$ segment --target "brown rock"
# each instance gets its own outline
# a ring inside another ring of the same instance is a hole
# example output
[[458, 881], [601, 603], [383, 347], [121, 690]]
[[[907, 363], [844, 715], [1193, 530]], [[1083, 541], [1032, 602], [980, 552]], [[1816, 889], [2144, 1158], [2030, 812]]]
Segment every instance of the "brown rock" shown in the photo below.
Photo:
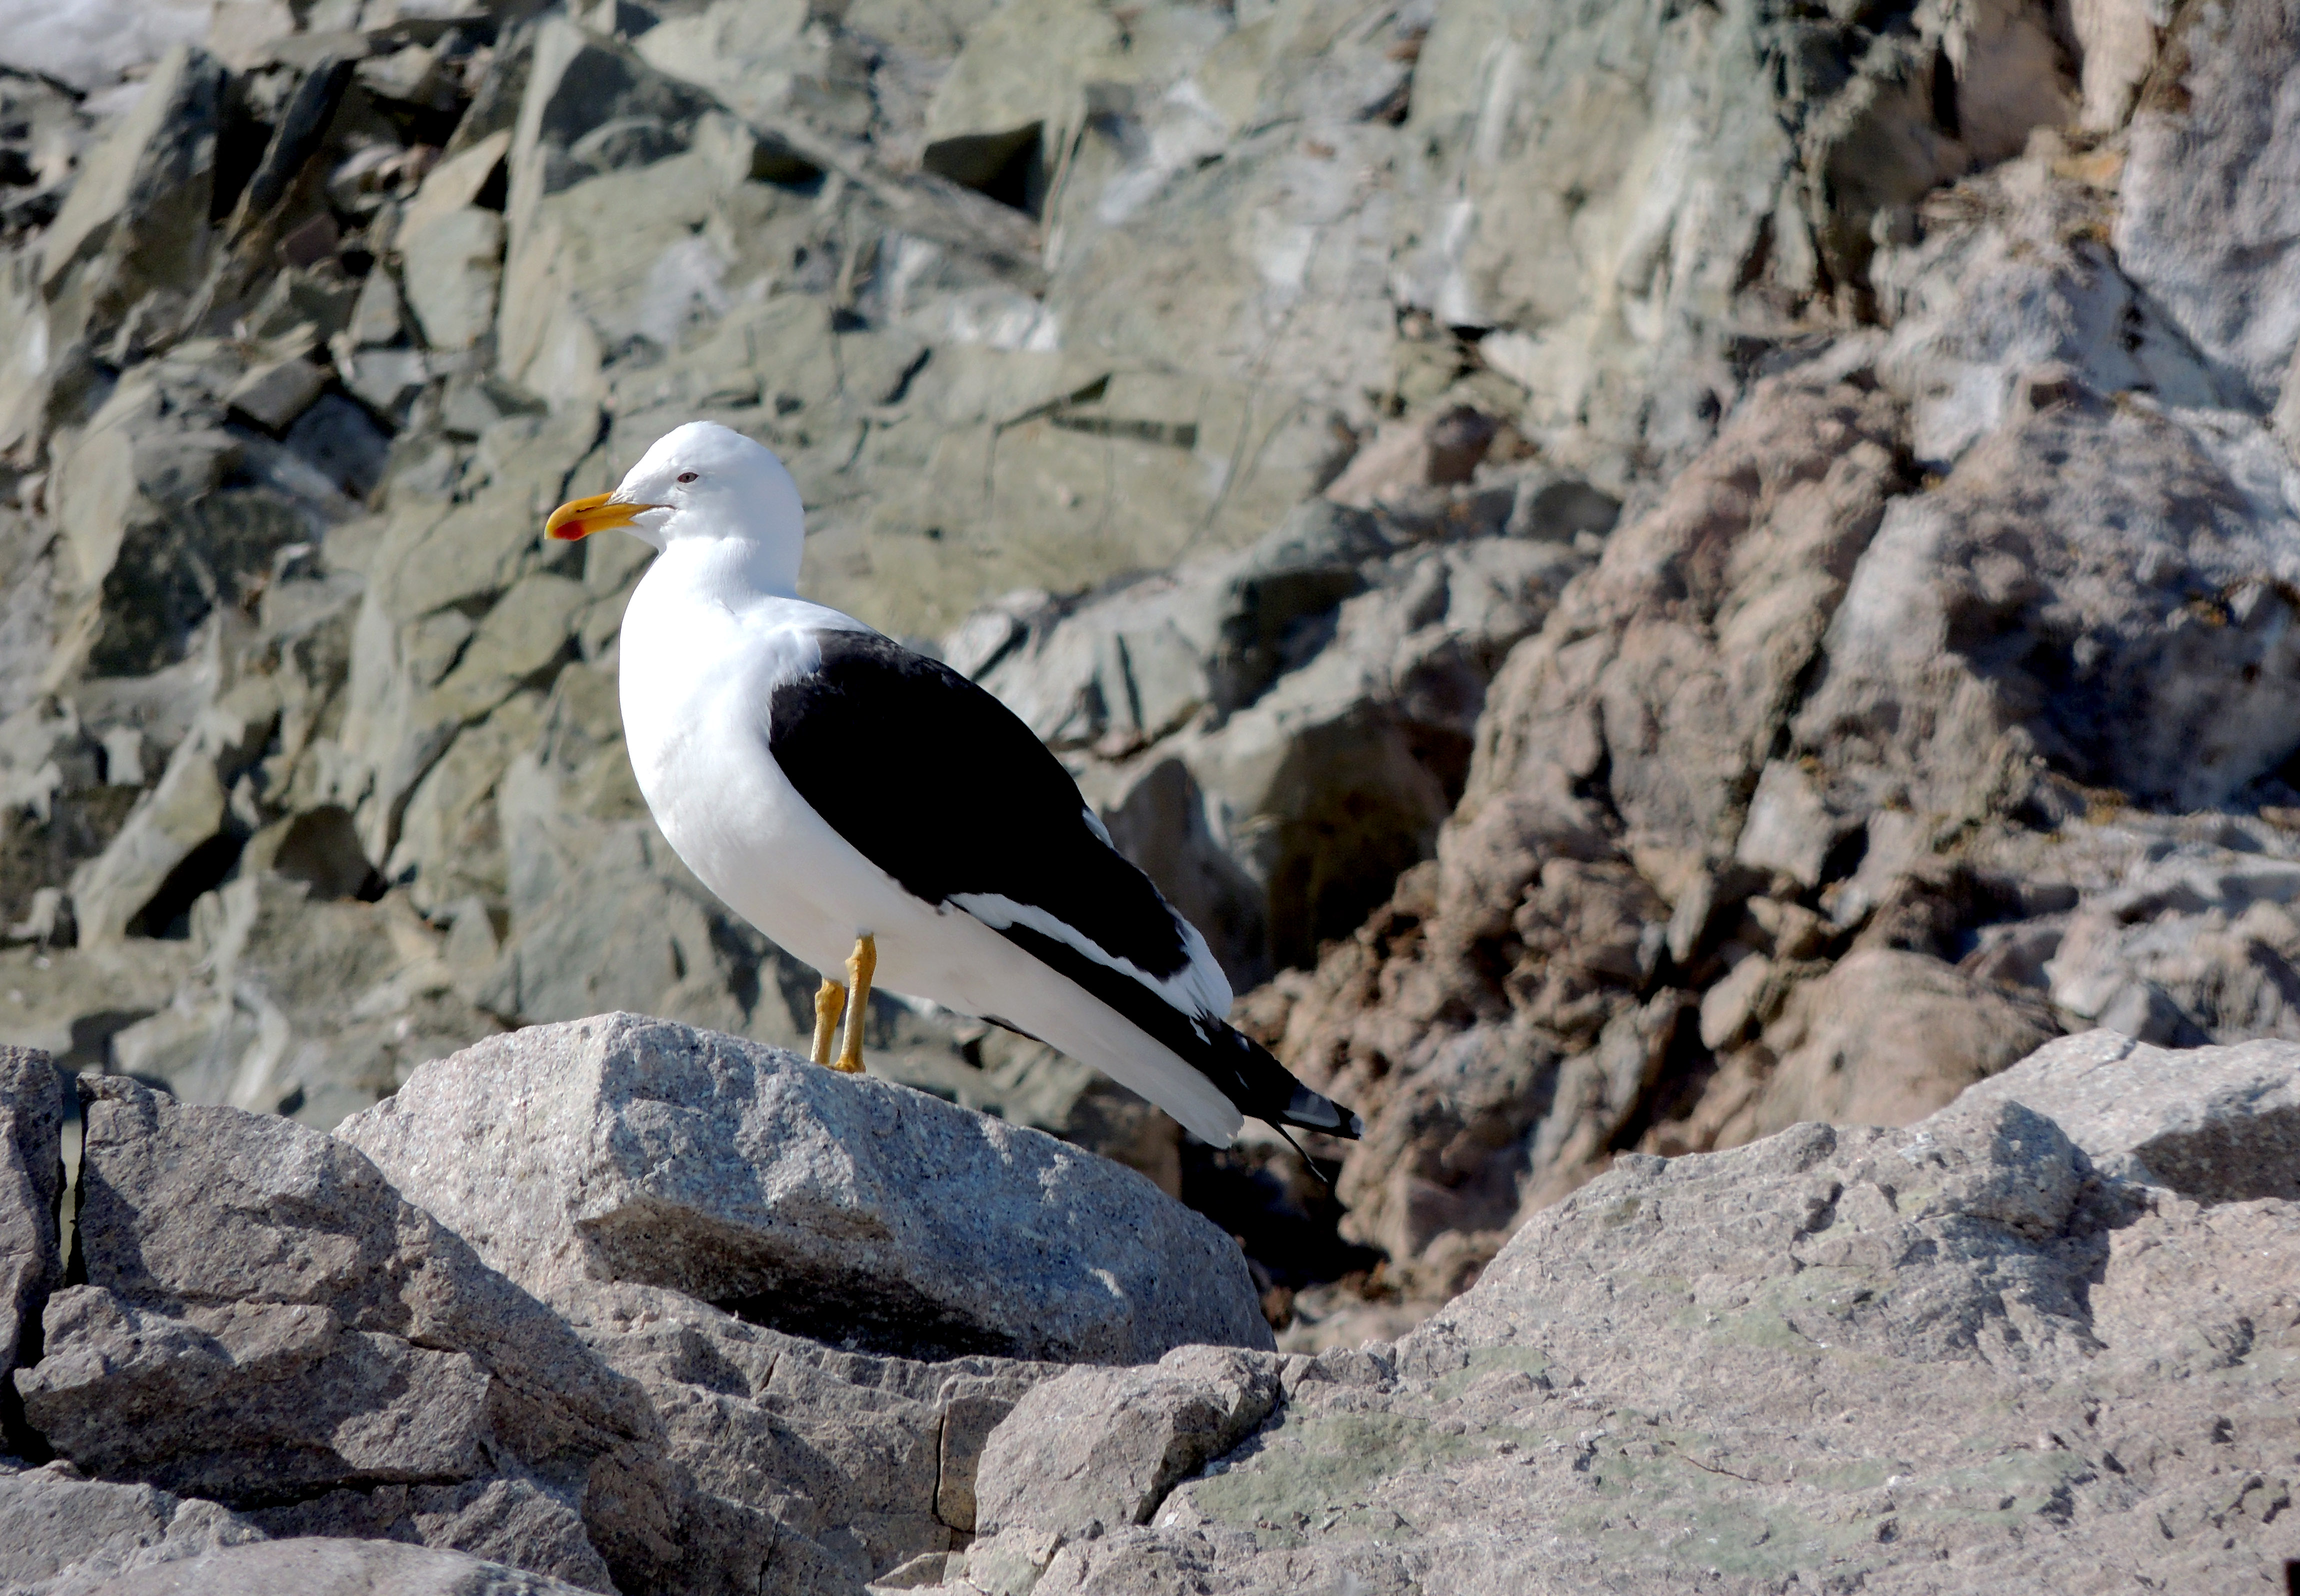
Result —
[[1661, 861], [1729, 858], [1748, 797], [1854, 566], [1901, 480], [1893, 453], [1896, 409], [1874, 391], [1781, 380], [1762, 388], [1657, 507], [1615, 532], [1598, 566], [1570, 585], [1542, 632], [1513, 650], [1491, 691], [1464, 801], [1440, 838], [1438, 860], [1403, 877], [1389, 904], [1309, 973], [1284, 977], [1246, 1010], [1304, 1078], [1327, 1080], [1368, 1119], [1366, 1141], [1348, 1152], [1340, 1185], [1353, 1234], [1411, 1259], [1447, 1232], [1504, 1234], [1518, 1218], [1522, 1188], [1569, 1189], [1646, 1105], [1689, 1001], [1674, 993], [1663, 963], [1672, 909], [1656, 878], [1683, 898], [1691, 880]]
[[1968, 1086], [2010, 1067], [2058, 1034], [2049, 1009], [2032, 995], [1990, 985], [1926, 955], [1897, 950], [1865, 949], [1852, 952], [1821, 978], [1797, 986], [1761, 1043], [1779, 1061], [1747, 1109], [1720, 1129], [1713, 1145], [1731, 1145], [1805, 1121], [1895, 1126], [1908, 1125], [1949, 1102]]
[[1326, 496], [1338, 503], [1362, 509], [1411, 495], [1418, 490], [1468, 483], [1498, 432], [1496, 419], [1466, 405], [1456, 405], [1435, 414], [1386, 424], [1326, 490]]

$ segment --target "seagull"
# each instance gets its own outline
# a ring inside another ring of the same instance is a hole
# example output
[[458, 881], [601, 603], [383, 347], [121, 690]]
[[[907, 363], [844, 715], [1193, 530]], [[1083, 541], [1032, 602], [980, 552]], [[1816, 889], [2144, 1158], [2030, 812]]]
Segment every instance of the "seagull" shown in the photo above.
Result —
[[797, 597], [804, 518], [796, 483], [772, 451], [724, 426], [696, 420], [660, 437], [612, 492], [573, 500], [549, 515], [546, 536], [564, 541], [621, 528], [658, 552], [629, 603], [621, 633], [619, 691], [627, 749], [641, 791], [664, 837], [703, 883], [771, 940], [819, 971], [812, 1061], [853, 1073], [862, 1070], [862, 1017], [873, 985], [1021, 1033], [1103, 1070], [1214, 1146], [1229, 1146], [1247, 1116], [1349, 1139], [1362, 1135], [1361, 1119], [1297, 1081], [1270, 1052], [1227, 1024], [1233, 992], [1203, 936], [1120, 852], [1061, 762], [1001, 701], [966, 677], [839, 611]]

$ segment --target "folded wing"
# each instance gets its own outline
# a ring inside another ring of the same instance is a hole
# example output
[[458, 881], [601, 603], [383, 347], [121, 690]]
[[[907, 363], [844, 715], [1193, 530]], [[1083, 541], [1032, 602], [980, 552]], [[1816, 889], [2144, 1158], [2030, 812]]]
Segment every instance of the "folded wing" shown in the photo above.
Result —
[[871, 631], [822, 630], [820, 665], [773, 690], [767, 734], [771, 752], [802, 797], [849, 844], [916, 897], [971, 915], [1126, 1018], [1199, 1079], [1172, 1078], [1170, 1092], [1148, 1093], [1203, 1136], [1227, 1143], [1237, 1115], [1214, 1113], [1203, 1088], [1210, 1083], [1237, 1110], [1349, 1135], [1355, 1120], [1298, 1084], [1272, 1056], [1225, 1024], [1233, 993], [1202, 935], [1167, 903], [1150, 879], [1116, 851], [1058, 760], [996, 698], [958, 673]]

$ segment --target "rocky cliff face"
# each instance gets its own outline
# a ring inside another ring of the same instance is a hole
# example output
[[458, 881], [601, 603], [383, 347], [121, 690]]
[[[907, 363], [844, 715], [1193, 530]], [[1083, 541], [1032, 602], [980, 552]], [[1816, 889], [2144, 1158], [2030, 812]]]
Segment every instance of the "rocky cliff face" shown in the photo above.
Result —
[[[2300, 18], [2285, 4], [412, 4], [246, 0], [117, 82], [128, 46], [0, 83], [0, 1035], [208, 1102], [336, 1125], [452, 1051], [501, 1030], [628, 1008], [772, 1043], [802, 1035], [812, 978], [704, 894], [647, 822], [619, 744], [615, 633], [643, 549], [540, 540], [553, 503], [605, 486], [669, 425], [710, 415], [779, 449], [809, 505], [809, 591], [941, 654], [1004, 697], [1071, 764], [1121, 843], [1209, 933], [1257, 1029], [1304, 1074], [1368, 1113], [1331, 1205], [1282, 1150], [1210, 1156], [1129, 1096], [1040, 1050], [880, 1002], [874, 1056], [893, 1076], [1112, 1153], [1246, 1235], [1270, 1309], [1305, 1347], [1414, 1314], [1467, 1284], [1516, 1226], [1626, 1152], [1727, 1148], [1804, 1119], [1907, 1123], [2058, 1033], [2103, 1024], [2166, 1046], [2300, 1035], [2300, 129], [2288, 93]], [[1337, 1311], [1333, 1277], [1374, 1266], [1417, 1304]]]

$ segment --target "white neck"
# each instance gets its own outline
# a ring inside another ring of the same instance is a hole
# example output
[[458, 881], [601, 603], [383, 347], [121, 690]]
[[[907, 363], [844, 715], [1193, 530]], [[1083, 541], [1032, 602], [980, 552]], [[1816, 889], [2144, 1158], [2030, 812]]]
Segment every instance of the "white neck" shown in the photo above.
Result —
[[777, 558], [781, 552], [755, 538], [687, 536], [670, 539], [654, 564], [670, 568], [680, 584], [700, 594], [730, 600], [760, 595], [796, 597], [799, 563], [795, 557]]

